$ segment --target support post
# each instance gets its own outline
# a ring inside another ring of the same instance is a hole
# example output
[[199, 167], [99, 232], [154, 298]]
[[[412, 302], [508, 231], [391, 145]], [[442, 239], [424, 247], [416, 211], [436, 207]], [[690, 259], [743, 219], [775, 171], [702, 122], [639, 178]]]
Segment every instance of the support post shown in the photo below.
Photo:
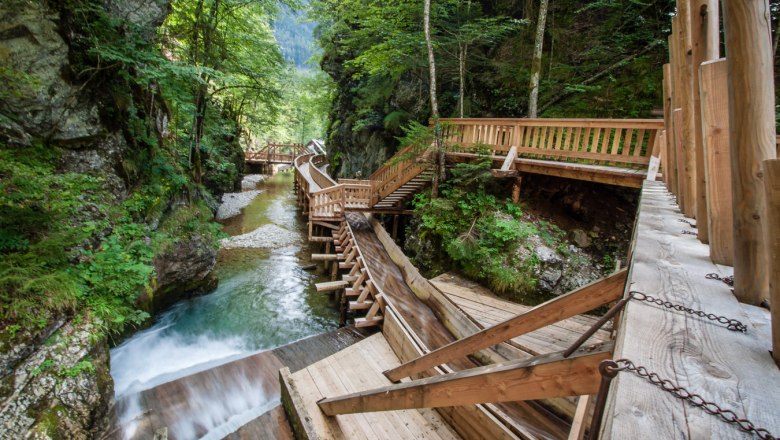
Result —
[[677, 55], [680, 82], [674, 86], [679, 88], [674, 92], [680, 95], [679, 103], [682, 110], [681, 131], [681, 142], [684, 158], [683, 164], [684, 194], [681, 207], [685, 216], [694, 218], [697, 212], [696, 181], [696, 158], [695, 149], [692, 80], [691, 43], [690, 35], [689, 0], [678, 0], [678, 14], [675, 18], [676, 23]]
[[705, 61], [718, 58], [712, 56], [712, 48], [718, 46], [718, 33], [711, 34], [709, 25], [711, 20], [710, 14], [714, 11], [716, 21], [718, 17], [717, 8], [717, 0], [691, 0], [690, 21], [692, 68], [692, 90], [693, 96], [694, 140], [696, 164], [696, 215], [699, 240], [705, 244], [709, 243], [709, 229], [707, 203], [705, 162], [703, 140], [701, 100], [700, 96], [699, 73], [700, 65]]
[[703, 141], [705, 161], [705, 173], [710, 177], [706, 182], [708, 219], [710, 246], [710, 258], [714, 263], [732, 266], [734, 255], [733, 217], [731, 173], [731, 159], [729, 134], [727, 67], [725, 58], [717, 61], [709, 61], [702, 64], [700, 70]]
[[513, 185], [512, 192], [512, 200], [515, 204], [519, 203], [520, 196], [522, 183], [522, 176], [517, 176]]
[[762, 162], [776, 157], [775, 137], [774, 78], [769, 6], [767, 0], [723, 0], [723, 7], [726, 42], [728, 49], [729, 107], [732, 168], [735, 255], [734, 260], [735, 295], [742, 302], [757, 305], [768, 298], [768, 276], [767, 247], [762, 230], [766, 209], [765, 185], [763, 181]]
[[767, 199], [767, 217], [764, 230], [765, 234], [765, 241], [769, 247], [768, 252], [769, 290], [770, 295], [772, 342], [772, 355], [776, 363], [780, 368], [780, 159], [764, 160], [765, 184]]
[[393, 218], [392, 235], [392, 240], [396, 240], [398, 236], [399, 216], [397, 213]]
[[664, 121], [666, 136], [665, 135], [664, 155], [662, 164], [664, 180], [668, 190], [677, 195], [676, 180], [676, 161], [674, 147], [674, 134], [672, 118], [672, 90], [671, 65], [668, 63], [663, 65], [663, 83], [664, 105]]

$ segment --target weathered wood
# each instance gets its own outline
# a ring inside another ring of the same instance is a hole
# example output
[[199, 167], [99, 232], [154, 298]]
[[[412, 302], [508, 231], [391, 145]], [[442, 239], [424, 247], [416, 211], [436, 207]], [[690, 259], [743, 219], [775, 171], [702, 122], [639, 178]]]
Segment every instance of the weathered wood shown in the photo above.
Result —
[[772, 319], [771, 323], [772, 329], [772, 351], [775, 362], [780, 368], [780, 159], [764, 161], [764, 167], [767, 202], [767, 216], [764, 230], [768, 251], [769, 288]]
[[348, 287], [349, 283], [345, 281], [329, 281], [331, 282], [316, 283], [315, 285], [317, 292], [326, 292], [338, 290]]
[[623, 270], [615, 274], [582, 287], [565, 295], [560, 296], [536, 307], [523, 314], [449, 344], [385, 373], [390, 380], [395, 382], [399, 380], [438, 365], [444, 364], [499, 343], [573, 316], [583, 313], [616, 300], [622, 295], [622, 290], [625, 284], [627, 271]]
[[[702, 129], [704, 130], [703, 142], [705, 157], [705, 173], [709, 176], [706, 186], [711, 260], [715, 263], [732, 266], [734, 254], [733, 210], [731, 172], [731, 159], [729, 134], [727, 68], [726, 59], [703, 63], [700, 70], [701, 82]], [[702, 223], [696, 222], [699, 227]]]
[[[780, 432], [780, 420], [777, 416], [776, 396], [780, 395], [780, 373], [767, 350], [768, 342], [751, 323], [726, 284], [706, 278], [706, 274], [714, 272], [724, 276], [730, 274], [710, 261], [708, 247], [694, 237], [681, 234], [680, 220], [684, 218], [676, 210], [662, 184], [647, 181], [641, 196], [635, 244], [628, 283], [630, 289], [694, 309], [739, 320], [748, 326], [747, 333], [733, 332], [709, 320], [639, 301], [630, 301], [624, 310], [616, 343], [615, 358], [626, 358], [710, 401], [716, 402], [774, 433]], [[601, 439], [645, 438], [650, 432], [654, 438], [750, 439], [754, 437], [678, 399], [634, 374], [622, 371], [613, 381], [603, 420]]]
[[351, 414], [364, 412], [422, 408], [431, 408], [491, 402], [530, 400], [597, 393], [599, 383], [598, 363], [611, 357], [612, 344], [608, 343], [597, 347], [580, 350], [568, 358], [563, 358], [560, 353], [548, 354], [525, 360], [512, 361], [383, 387], [336, 397], [329, 397], [317, 403], [326, 415]]
[[672, 111], [672, 116], [674, 127], [675, 137], [674, 135], [675, 142], [674, 149], [677, 162], [676, 174], [676, 178], [678, 193], [676, 194], [677, 198], [677, 203], [681, 210], [686, 194], [685, 188], [686, 182], [684, 175], [684, 161], [685, 161], [682, 141], [682, 109], [677, 108]]
[[774, 77], [769, 8], [767, 0], [723, 0], [726, 45], [728, 49], [729, 105], [733, 187], [735, 252], [734, 263], [735, 286], [734, 293], [743, 302], [757, 305], [768, 298], [767, 246], [764, 240], [762, 228], [766, 209], [765, 189], [761, 171], [762, 161], [776, 157], [775, 138]]

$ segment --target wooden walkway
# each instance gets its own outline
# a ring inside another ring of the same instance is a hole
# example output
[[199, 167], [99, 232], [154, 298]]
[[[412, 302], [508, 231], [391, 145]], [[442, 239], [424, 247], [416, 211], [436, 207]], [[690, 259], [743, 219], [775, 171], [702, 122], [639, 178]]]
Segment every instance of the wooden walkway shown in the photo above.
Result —
[[[739, 303], [725, 283], [705, 278], [709, 272], [722, 276], [731, 275], [731, 268], [712, 264], [708, 246], [682, 231], [692, 231], [670, 194], [660, 182], [646, 182], [642, 194], [632, 262], [632, 270], [627, 288], [694, 309], [738, 320], [747, 326], [747, 333], [729, 331], [723, 324], [633, 299], [625, 307], [614, 355], [615, 359], [625, 358], [702, 396], [705, 400], [712, 401], [776, 435], [780, 432], [780, 372], [769, 353], [771, 341], [767, 333], [769, 318], [766, 310]], [[654, 438], [750, 439], [755, 437], [684, 402], [630, 372], [620, 372], [613, 381], [604, 419], [603, 439], [645, 438], [650, 432]]]
[[[491, 327], [515, 316], [526, 313], [532, 307], [503, 300], [495, 296], [487, 289], [473, 282], [453, 274], [446, 273], [429, 281], [439, 289], [482, 328]], [[537, 355], [565, 350], [597, 321], [598, 317], [587, 315], [578, 315], [511, 340], [512, 344], [531, 355]], [[609, 324], [593, 335], [586, 343], [606, 342], [610, 339], [610, 329]]]
[[456, 439], [460, 438], [441, 417], [435, 410], [427, 409], [378, 412], [327, 417], [322, 413], [316, 402], [325, 397], [365, 390], [387, 385], [391, 383], [381, 372], [401, 364], [381, 333], [369, 337], [354, 345], [287, 377], [292, 399], [302, 403], [300, 409], [321, 439]]

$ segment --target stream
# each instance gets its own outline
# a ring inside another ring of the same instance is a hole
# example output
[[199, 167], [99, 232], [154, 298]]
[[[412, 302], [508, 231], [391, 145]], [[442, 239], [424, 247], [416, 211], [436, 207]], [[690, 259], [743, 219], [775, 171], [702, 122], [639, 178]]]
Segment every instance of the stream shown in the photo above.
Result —
[[[309, 255], [313, 252], [306, 238], [306, 224], [297, 209], [292, 188], [293, 173], [278, 173], [257, 186], [262, 191], [241, 214], [224, 222], [224, 230], [231, 235], [239, 235], [270, 224], [283, 228], [296, 234], [295, 244], [275, 249], [233, 249], [220, 251], [215, 271], [219, 281], [217, 289], [207, 295], [180, 301], [156, 318], [153, 326], [135, 334], [111, 351], [111, 373], [114, 379], [116, 400], [121, 401], [154, 387], [260, 351], [271, 349], [303, 338], [337, 328], [338, 308], [328, 295], [317, 294], [314, 285], [321, 275], [301, 269], [309, 263]], [[213, 428], [218, 428], [220, 422], [216, 420]]]

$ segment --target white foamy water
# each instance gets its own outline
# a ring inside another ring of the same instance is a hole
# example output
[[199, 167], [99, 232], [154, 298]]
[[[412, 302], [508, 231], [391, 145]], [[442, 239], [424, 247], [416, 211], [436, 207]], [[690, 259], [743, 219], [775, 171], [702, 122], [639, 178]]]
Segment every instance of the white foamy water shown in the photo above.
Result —
[[240, 337], [216, 338], [207, 334], [192, 336], [186, 336], [176, 332], [166, 332], [171, 327], [168, 323], [162, 322], [147, 330], [140, 332], [111, 351], [111, 371], [114, 381], [115, 396], [119, 398], [128, 394], [138, 392], [193, 373], [210, 366], [219, 361], [226, 361], [247, 352]]

